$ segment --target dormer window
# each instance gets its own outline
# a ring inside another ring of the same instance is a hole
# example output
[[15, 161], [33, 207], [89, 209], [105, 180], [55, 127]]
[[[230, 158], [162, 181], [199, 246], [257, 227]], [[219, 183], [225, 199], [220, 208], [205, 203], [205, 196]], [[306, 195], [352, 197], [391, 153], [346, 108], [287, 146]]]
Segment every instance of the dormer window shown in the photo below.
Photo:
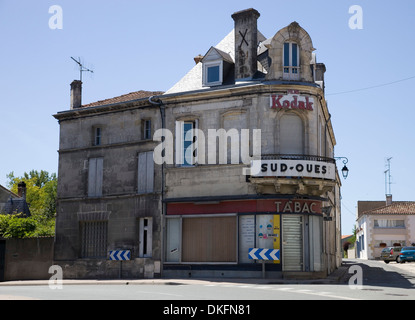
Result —
[[203, 65], [203, 86], [209, 86], [207, 87], [222, 85], [225, 81], [229, 71], [234, 63], [230, 55], [212, 46], [208, 52], [201, 61]]
[[283, 58], [283, 80], [300, 80], [300, 73], [299, 46], [295, 43], [289, 42], [284, 43]]
[[212, 86], [221, 85], [223, 82], [223, 62], [221, 61], [216, 61], [214, 62], [210, 62], [204, 63], [203, 67], [204, 79], [204, 86]]

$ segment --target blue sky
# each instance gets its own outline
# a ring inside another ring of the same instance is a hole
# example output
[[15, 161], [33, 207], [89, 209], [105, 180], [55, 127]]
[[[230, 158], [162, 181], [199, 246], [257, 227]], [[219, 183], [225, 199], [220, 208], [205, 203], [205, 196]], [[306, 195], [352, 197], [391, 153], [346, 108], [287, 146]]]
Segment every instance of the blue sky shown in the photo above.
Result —
[[[351, 234], [358, 200], [383, 200], [385, 196], [385, 159], [391, 156], [392, 192], [394, 200], [415, 201], [413, 159], [415, 159], [413, 122], [415, 103], [411, 94], [415, 88], [415, 76], [414, 42], [415, 20], [415, 0], [399, 0], [392, 2], [383, 0], [325, 1], [318, 0], [266, 1], [229, 0], [225, 1], [164, 0], [145, 1], [71, 0], [36, 1], [0, 0], [0, 114], [1, 136], [0, 184], [7, 185], [6, 174], [12, 171], [18, 176], [32, 169], [57, 172], [58, 158], [59, 125], [51, 115], [69, 109], [71, 81], [79, 78], [79, 71], [70, 57], [81, 57], [86, 66], [95, 70], [93, 75], [84, 73], [83, 104], [140, 90], [167, 90], [193, 67], [193, 56], [205, 53], [233, 29], [232, 13], [253, 7], [261, 13], [258, 23], [259, 30], [268, 38], [293, 21], [297, 21], [311, 36], [318, 61], [326, 64], [326, 92], [337, 142], [335, 155], [348, 157], [350, 173], [342, 188], [342, 234]], [[363, 29], [349, 29], [349, 7], [359, 5], [363, 10]], [[52, 4], [62, 7], [63, 29], [49, 29], [49, 8]]]

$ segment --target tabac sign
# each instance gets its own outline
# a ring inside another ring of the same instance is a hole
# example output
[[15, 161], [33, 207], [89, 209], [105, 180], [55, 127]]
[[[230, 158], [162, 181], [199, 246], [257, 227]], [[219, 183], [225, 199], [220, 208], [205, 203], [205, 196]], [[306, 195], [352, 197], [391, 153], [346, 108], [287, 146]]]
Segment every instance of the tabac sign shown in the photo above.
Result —
[[313, 111], [314, 105], [314, 97], [300, 95], [298, 90], [288, 90], [286, 95], [280, 94], [272, 94], [270, 97], [270, 109], [294, 109]]
[[252, 177], [293, 177], [316, 178], [332, 180], [335, 180], [336, 176], [336, 168], [334, 163], [308, 160], [284, 160], [255, 160], [251, 161], [251, 170], [250, 172]]

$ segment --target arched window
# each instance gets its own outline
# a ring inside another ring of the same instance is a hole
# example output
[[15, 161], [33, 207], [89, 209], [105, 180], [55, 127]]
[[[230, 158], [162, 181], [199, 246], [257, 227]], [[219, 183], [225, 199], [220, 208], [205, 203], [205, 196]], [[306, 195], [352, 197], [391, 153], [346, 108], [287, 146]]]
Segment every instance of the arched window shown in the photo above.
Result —
[[285, 42], [283, 52], [283, 80], [300, 80], [300, 52], [299, 47], [296, 43], [292, 42]]
[[280, 130], [279, 134], [280, 144], [280, 154], [304, 154], [304, 128], [302, 120], [299, 116], [293, 113], [286, 113], [281, 117], [280, 122]]

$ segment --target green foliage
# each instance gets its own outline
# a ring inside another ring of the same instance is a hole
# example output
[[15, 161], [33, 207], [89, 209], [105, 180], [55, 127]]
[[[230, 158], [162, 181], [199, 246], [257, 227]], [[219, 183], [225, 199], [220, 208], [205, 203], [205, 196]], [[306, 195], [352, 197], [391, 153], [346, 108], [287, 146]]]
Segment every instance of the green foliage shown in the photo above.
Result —
[[12, 192], [18, 194], [18, 183], [22, 181], [26, 183], [26, 200], [29, 205], [31, 217], [23, 217], [20, 215], [0, 215], [0, 237], [9, 238], [20, 238], [44, 236], [54, 236], [55, 232], [56, 198], [57, 200], [57, 178], [55, 173], [50, 174], [46, 171], [31, 170], [28, 174], [26, 171], [22, 177], [15, 177], [13, 172], [7, 175], [9, 181], [8, 186]]
[[4, 238], [22, 238], [33, 237], [36, 229], [36, 222], [33, 218], [29, 217], [25, 218], [20, 214], [13, 215], [0, 215], [0, 236]]

